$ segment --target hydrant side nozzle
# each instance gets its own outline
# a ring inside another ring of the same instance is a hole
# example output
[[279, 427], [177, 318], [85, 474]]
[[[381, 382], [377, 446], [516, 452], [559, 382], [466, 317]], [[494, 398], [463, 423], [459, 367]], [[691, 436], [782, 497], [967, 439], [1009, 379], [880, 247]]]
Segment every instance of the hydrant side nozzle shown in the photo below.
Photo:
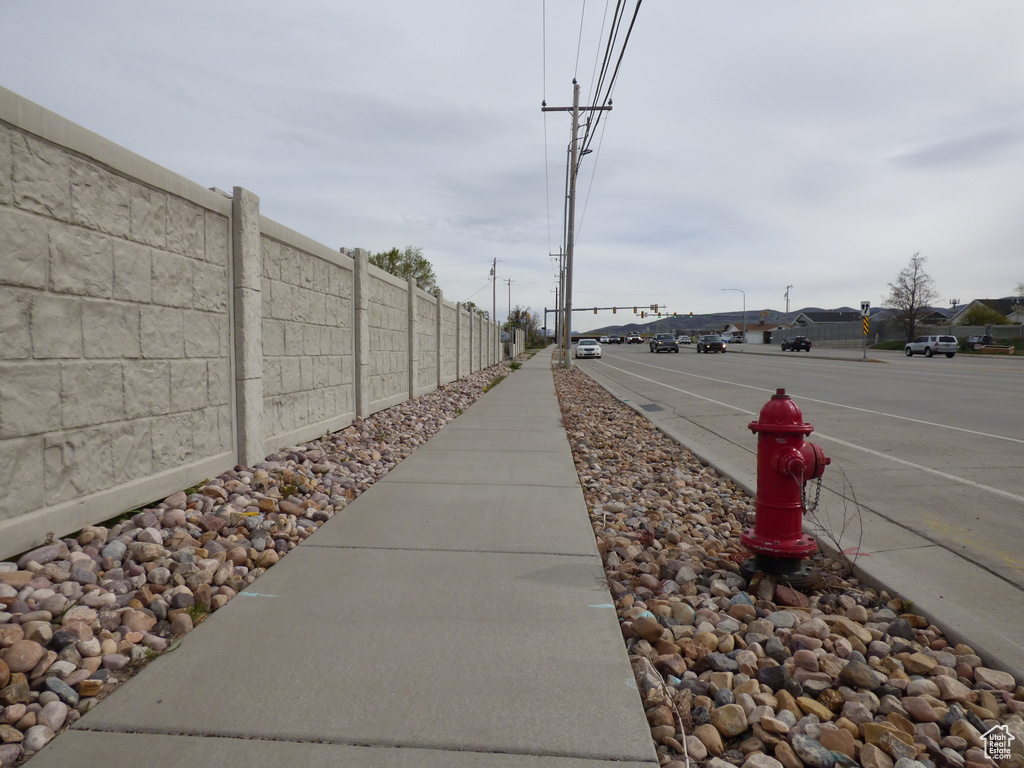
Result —
[[807, 468], [804, 458], [799, 450], [793, 449], [779, 456], [778, 466], [779, 472], [785, 476], [792, 476], [798, 479], [801, 483], [805, 482], [804, 478], [804, 474]]

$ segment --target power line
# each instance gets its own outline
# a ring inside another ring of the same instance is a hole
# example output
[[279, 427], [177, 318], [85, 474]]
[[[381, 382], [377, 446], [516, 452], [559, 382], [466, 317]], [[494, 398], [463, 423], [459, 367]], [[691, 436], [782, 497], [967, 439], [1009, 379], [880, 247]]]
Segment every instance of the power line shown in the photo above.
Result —
[[578, 70], [580, 53], [582, 42], [584, 20], [586, 12], [586, 0], [583, 0], [580, 23], [577, 47], [576, 58], [574, 69], [574, 78], [578, 77]]
[[[626, 34], [621, 46], [614, 70], [608, 82], [604, 98], [600, 100], [600, 104], [611, 104], [611, 97], [628, 43], [635, 24], [642, 0], [637, 0]], [[610, 33], [606, 56], [606, 61], [609, 61], [613, 46], [621, 27], [622, 15], [619, 11], [620, 7], [624, 13], [625, 8], [620, 0], [616, 10], [617, 17], [613, 24], [613, 28]], [[602, 114], [598, 110], [591, 123], [589, 114], [583, 141], [583, 149], [587, 150], [593, 139], [593, 134], [601, 120]], [[597, 107], [599, 103], [596, 98], [592, 106]], [[606, 68], [602, 68], [602, 78], [606, 73]]]

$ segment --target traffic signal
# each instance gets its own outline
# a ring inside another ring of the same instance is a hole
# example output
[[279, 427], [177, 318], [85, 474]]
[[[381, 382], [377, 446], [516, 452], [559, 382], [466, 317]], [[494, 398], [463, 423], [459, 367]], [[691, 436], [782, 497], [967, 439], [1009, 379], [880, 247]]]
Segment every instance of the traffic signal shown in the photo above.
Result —
[[653, 308], [655, 310], [653, 311], [659, 314], [660, 317], [660, 313], [658, 313], [658, 306], [656, 303]]
[[597, 308], [595, 307], [593, 311], [595, 315], [596, 313], [597, 315]]
[[692, 311], [689, 314], [690, 318], [693, 318], [694, 314]]
[[617, 308], [615, 307], [613, 307], [613, 314], [616, 314], [617, 312]]
[[635, 305], [633, 309], [634, 314], [638, 313], [637, 312], [637, 308]]
[[643, 311], [640, 312], [641, 319], [644, 319], [645, 317], [645, 312]]

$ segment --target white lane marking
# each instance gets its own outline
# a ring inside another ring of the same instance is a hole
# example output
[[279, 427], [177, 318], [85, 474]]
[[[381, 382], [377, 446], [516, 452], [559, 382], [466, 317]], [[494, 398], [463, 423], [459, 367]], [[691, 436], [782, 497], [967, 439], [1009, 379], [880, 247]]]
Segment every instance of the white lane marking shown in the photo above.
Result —
[[813, 433], [819, 438], [829, 440], [849, 448], [861, 451], [877, 457], [880, 457], [891, 463], [895, 463], [929, 473], [936, 476], [981, 490], [1015, 501], [1024, 503], [1024, 497], [968, 479], [960, 477], [925, 466], [913, 463], [888, 454], [854, 444], [847, 441], [818, 432]]
[[[1024, 439], [990, 433], [893, 414], [885, 412], [817, 399], [812, 397], [801, 395], [790, 394], [805, 401], [851, 410], [863, 413], [925, 425], [997, 440], [1001, 440], [1024, 445]], [[664, 371], [683, 375], [716, 383], [724, 384], [774, 394], [774, 389], [743, 384], [661, 367], [643, 363], [638, 364]], [[627, 374], [631, 372], [608, 365]], [[657, 383], [649, 379], [643, 379]]]
[[[851, 449], [856, 450], [927, 473], [1008, 499], [1024, 503], [1024, 497], [968, 479], [963, 478], [922, 465], [911, 462], [816, 431], [812, 433], [818, 438], [832, 441]], [[608, 365], [613, 369], [656, 385], [750, 415], [757, 415], [756, 413], [730, 404], [695, 394], [686, 390], [651, 379], [621, 368]], [[772, 391], [747, 385], [737, 384], [739, 386], [762, 391]], [[719, 383], [732, 384], [730, 382], [713, 379], [707, 379]], [[988, 436], [983, 433], [973, 433]], [[709, 378], [697, 376], [697, 378]]]

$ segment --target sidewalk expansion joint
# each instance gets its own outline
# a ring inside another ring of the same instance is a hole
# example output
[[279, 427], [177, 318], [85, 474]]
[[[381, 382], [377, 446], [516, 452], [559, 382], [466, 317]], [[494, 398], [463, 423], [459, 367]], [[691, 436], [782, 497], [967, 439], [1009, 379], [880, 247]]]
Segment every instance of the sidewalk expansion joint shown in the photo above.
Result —
[[357, 550], [423, 552], [507, 555], [530, 555], [554, 557], [571, 557], [588, 558], [597, 556], [597, 549], [590, 553], [546, 551], [475, 549], [453, 548], [436, 548], [389, 546], [355, 545], [351, 544], [320, 544], [313, 542], [305, 542], [310, 549]]
[[368, 742], [364, 741], [310, 737], [306, 738], [263, 735], [247, 733], [208, 731], [183, 731], [178, 729], [97, 727], [80, 727], [72, 730], [80, 732], [148, 736], [163, 736], [210, 739], [222, 739], [304, 745], [316, 745], [385, 750], [400, 749], [414, 749], [442, 753], [446, 752], [459, 753], [504, 755], [518, 757], [572, 759], [613, 763], [631, 762], [656, 768], [659, 763], [626, 755], [612, 756], [584, 755], [567, 752], [477, 748], [465, 747], [456, 744], [446, 745], [426, 743], [395, 741]]

